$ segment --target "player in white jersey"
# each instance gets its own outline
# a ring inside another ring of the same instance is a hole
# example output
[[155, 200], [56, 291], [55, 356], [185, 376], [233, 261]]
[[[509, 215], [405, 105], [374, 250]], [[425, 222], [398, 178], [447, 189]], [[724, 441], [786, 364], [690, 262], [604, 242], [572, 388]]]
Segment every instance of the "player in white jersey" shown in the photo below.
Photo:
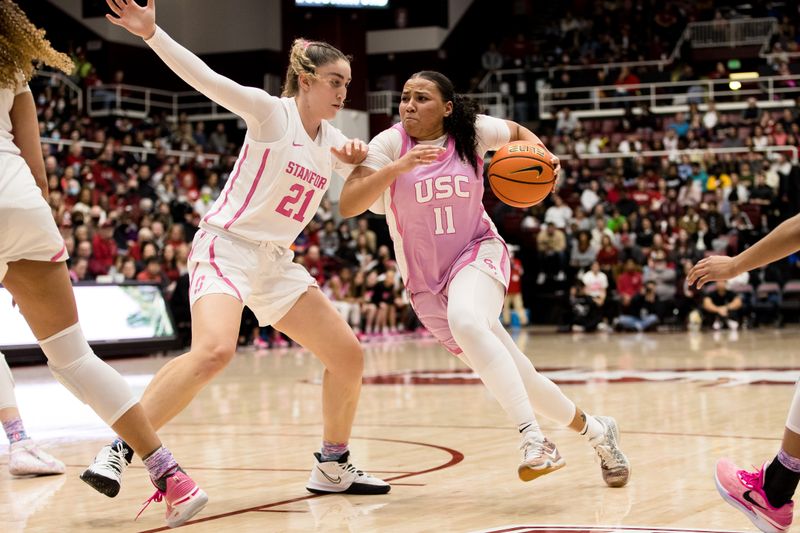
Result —
[[483, 208], [483, 157], [488, 150], [496, 150], [508, 142], [518, 140], [541, 144], [538, 136], [516, 123], [478, 114], [478, 103], [456, 94], [450, 79], [436, 71], [422, 71], [411, 76], [404, 86], [399, 107], [401, 122], [379, 134], [371, 141], [369, 155], [346, 182], [339, 201], [343, 216], [356, 216], [368, 208], [386, 215], [400, 270], [413, 307], [420, 320], [442, 344], [474, 370], [515, 423], [522, 436], [523, 457], [517, 472], [522, 481], [529, 481], [563, 467], [565, 463], [554, 444], [542, 434], [533, 409], [585, 436], [601, 460], [601, 474], [606, 484], [614, 488], [626, 485], [630, 474], [629, 462], [618, 446], [618, 429], [614, 418], [589, 415], [575, 405], [552, 381], [538, 373], [498, 320], [509, 280], [508, 248]]
[[[34, 26], [16, 4], [8, 0], [0, 0], [0, 41], [3, 45], [0, 61], [0, 280], [13, 297], [48, 360], [48, 365], [54, 376], [78, 398], [92, 407], [99, 416], [130, 443], [133, 450], [142, 457], [158, 492], [150, 499], [167, 499], [167, 526], [179, 526], [201, 510], [207, 502], [207, 496], [179, 467], [171, 453], [162, 446], [143, 409], [122, 377], [93, 353], [82, 333], [66, 264], [66, 249], [47, 202], [47, 183], [40, 142], [35, 104], [27, 83], [33, 72], [32, 61], [42, 61], [69, 73], [74, 68], [68, 57], [53, 50], [41, 31]], [[7, 406], [7, 400], [0, 400], [0, 406]]]
[[[141, 7], [131, 0], [106, 0], [113, 13], [106, 18], [142, 38], [176, 74], [201, 93], [243, 118], [247, 126], [245, 141], [225, 188], [203, 221], [193, 243], [189, 261], [192, 320], [192, 346], [189, 352], [172, 360], [157, 373], [141, 399], [152, 424], [158, 429], [179, 413], [234, 356], [243, 306], [251, 308], [262, 326], [271, 325], [316, 355], [325, 366], [323, 381], [323, 444], [315, 459], [307, 489], [316, 493], [341, 492], [382, 495], [390, 490], [390, 485], [351, 466], [348, 445], [359, 396], [363, 369], [363, 352], [354, 334], [305, 269], [294, 262], [290, 245], [313, 217], [335, 171], [346, 176], [367, 155], [364, 142], [348, 139], [329, 122], [342, 107], [352, 75], [348, 58], [330, 44], [299, 39], [294, 41], [282, 99], [256, 88], [244, 87], [214, 72], [195, 55], [171, 39], [155, 22], [154, 0]], [[104, 494], [115, 495], [130, 455], [124, 443], [118, 439], [103, 450], [81, 478]]]

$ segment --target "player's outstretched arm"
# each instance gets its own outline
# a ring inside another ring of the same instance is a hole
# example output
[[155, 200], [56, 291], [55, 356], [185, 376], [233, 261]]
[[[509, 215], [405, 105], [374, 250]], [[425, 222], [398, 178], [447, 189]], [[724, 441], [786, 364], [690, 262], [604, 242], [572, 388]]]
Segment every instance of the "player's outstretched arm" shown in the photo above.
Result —
[[243, 86], [215, 72], [193, 53], [173, 40], [169, 35], [156, 25], [155, 0], [148, 0], [147, 5], [142, 7], [132, 0], [105, 0], [113, 15], [107, 13], [106, 17], [111, 23], [124, 28], [131, 33], [143, 38], [170, 69], [195, 89], [217, 103], [243, 118], [250, 129], [258, 129], [263, 122], [270, 118], [279, 105], [278, 100], [269, 96], [264, 90]]
[[358, 166], [346, 180], [341, 193], [339, 203], [340, 214], [345, 218], [356, 216], [370, 208], [397, 176], [411, 170], [420, 165], [426, 165], [435, 161], [444, 150], [443, 147], [419, 144], [398, 159], [377, 170], [364, 166]]
[[690, 285], [696, 283], [698, 289], [710, 282], [730, 279], [740, 274], [768, 264], [785, 257], [800, 249], [800, 215], [796, 215], [785, 221], [757, 243], [735, 257], [719, 256], [712, 256], [702, 259], [692, 268], [687, 277], [687, 281]]

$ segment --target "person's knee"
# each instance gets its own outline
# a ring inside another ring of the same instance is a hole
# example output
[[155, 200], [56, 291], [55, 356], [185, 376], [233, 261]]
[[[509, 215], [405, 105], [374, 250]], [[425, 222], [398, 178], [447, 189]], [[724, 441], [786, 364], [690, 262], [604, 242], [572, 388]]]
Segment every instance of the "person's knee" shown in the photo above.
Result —
[[335, 375], [361, 379], [364, 369], [364, 355], [362, 347], [354, 335], [347, 337], [353, 337], [336, 344], [335, 351], [323, 357], [323, 360], [328, 361], [326, 367], [328, 371]]
[[231, 361], [235, 353], [235, 345], [227, 343], [215, 342], [197, 349], [193, 349], [190, 356], [195, 363], [195, 373], [200, 380], [205, 382], [211, 379], [224, 369]]

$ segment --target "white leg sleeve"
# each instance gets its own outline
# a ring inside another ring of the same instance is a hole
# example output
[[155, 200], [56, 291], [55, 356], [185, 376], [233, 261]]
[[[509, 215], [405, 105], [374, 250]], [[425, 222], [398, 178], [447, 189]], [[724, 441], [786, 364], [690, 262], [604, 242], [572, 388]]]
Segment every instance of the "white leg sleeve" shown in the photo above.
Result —
[[460, 271], [451, 282], [448, 291], [448, 301], [447, 318], [453, 337], [463, 351], [464, 359], [480, 377], [484, 384], [501, 405], [517, 426], [535, 421], [535, 416], [521, 377], [513, 359], [506, 348], [491, 331], [491, 325], [497, 320], [502, 308], [504, 296], [502, 286], [494, 279], [475, 268], [468, 266]]
[[14, 391], [14, 384], [13, 377], [4, 355], [0, 351], [0, 409], [11, 408], [16, 408], [17, 406]]
[[110, 427], [126, 412], [138, 402], [122, 376], [95, 355], [88, 344], [78, 323], [46, 339], [39, 341], [40, 346], [48, 359], [48, 365], [55, 378], [80, 400], [89, 405]]
[[795, 387], [794, 394], [786, 423], [786, 427], [795, 433], [800, 434], [800, 382], [798, 382]]
[[576, 406], [570, 399], [566, 397], [559, 387], [549, 379], [537, 372], [529, 358], [522, 353], [508, 332], [502, 325], [498, 319], [492, 328], [493, 332], [511, 354], [522, 378], [535, 412], [541, 414], [559, 424], [567, 427], [572, 421], [576, 412]]

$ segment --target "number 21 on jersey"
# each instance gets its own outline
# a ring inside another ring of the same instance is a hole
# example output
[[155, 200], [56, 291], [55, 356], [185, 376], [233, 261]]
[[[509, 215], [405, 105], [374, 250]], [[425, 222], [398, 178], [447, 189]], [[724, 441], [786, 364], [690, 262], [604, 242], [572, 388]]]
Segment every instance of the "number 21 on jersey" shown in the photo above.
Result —
[[[292, 194], [285, 196], [281, 201], [276, 208], [277, 212], [285, 217], [292, 218], [297, 221], [303, 221], [308, 207], [314, 194], [314, 189], [305, 190], [303, 186], [299, 184], [293, 184], [289, 189]], [[293, 208], [288, 207], [298, 203], [303, 196], [303, 202], [295, 214]]]

